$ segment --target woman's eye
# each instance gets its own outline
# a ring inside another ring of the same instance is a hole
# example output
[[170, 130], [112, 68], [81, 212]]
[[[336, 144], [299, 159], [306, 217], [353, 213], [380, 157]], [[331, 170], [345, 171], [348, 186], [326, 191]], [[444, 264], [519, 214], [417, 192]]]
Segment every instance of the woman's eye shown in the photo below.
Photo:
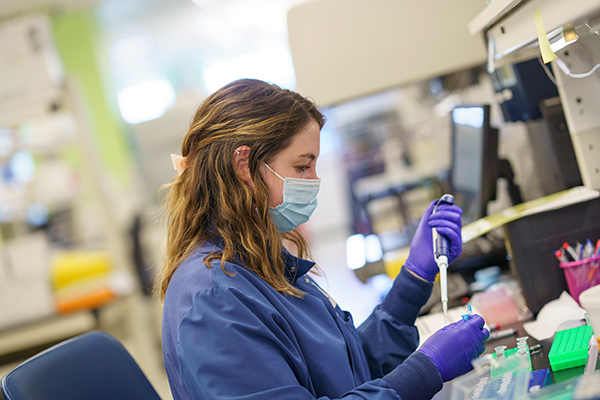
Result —
[[309, 166], [300, 166], [296, 167], [300, 172], [303, 172], [310, 168]]

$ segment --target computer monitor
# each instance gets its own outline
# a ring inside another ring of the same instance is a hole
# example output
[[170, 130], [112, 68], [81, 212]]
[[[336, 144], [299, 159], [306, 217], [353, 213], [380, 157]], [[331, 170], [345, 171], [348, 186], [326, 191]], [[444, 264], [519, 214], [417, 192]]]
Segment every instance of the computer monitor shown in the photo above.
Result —
[[498, 130], [490, 126], [490, 105], [462, 105], [454, 108], [452, 112], [452, 133], [451, 140], [452, 162], [449, 177], [450, 185], [455, 199], [455, 203], [463, 209], [463, 223], [469, 223], [486, 216], [488, 202], [496, 199], [496, 186], [498, 178], [505, 178], [508, 182], [508, 191], [513, 205], [521, 203], [522, 199], [519, 188], [514, 182], [514, 174], [509, 161], [498, 158]]
[[465, 224], [486, 216], [487, 202], [496, 199], [496, 183], [499, 173], [498, 164], [498, 131], [490, 126], [490, 105], [466, 105], [455, 107], [452, 112], [451, 165], [449, 179], [456, 204], [463, 209], [463, 217]]

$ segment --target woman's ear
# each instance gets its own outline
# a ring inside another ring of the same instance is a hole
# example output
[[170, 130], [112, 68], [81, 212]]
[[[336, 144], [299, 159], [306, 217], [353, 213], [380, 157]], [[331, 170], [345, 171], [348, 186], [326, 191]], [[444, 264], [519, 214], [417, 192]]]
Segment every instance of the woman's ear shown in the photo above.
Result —
[[238, 175], [242, 181], [246, 183], [251, 190], [254, 190], [254, 184], [251, 178], [249, 166], [250, 147], [244, 145], [239, 147], [234, 151], [233, 158], [234, 167]]

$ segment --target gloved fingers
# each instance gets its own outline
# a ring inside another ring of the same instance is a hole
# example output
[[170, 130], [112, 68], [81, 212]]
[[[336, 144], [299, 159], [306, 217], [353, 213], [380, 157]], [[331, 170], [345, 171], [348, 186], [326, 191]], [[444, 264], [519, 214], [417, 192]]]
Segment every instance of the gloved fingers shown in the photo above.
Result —
[[440, 211], [433, 214], [429, 217], [429, 222], [439, 220], [445, 220], [454, 223], [459, 226], [462, 226], [462, 223], [461, 214], [453, 211], [447, 211], [443, 210], [445, 211]]
[[428, 224], [430, 228], [435, 228], [444, 227], [450, 229], [451, 229], [458, 234], [460, 234], [461, 230], [461, 226], [451, 221], [450, 221], [443, 219], [431, 219], [428, 223]]
[[[440, 204], [436, 209], [436, 215], [438, 212], [445, 211], [449, 211], [457, 213], [461, 215], [463, 214], [463, 210], [459, 207], [455, 205], [446, 204], [444, 203], [445, 204]], [[435, 200], [434, 203], [435, 205]]]
[[473, 314], [467, 322], [466, 320], [467, 323], [476, 327], [480, 330], [484, 329], [485, 322], [483, 318], [483, 317], [478, 314]]
[[485, 350], [485, 346], [483, 342], [478, 342], [477, 345], [477, 355], [476, 357], [480, 356]]
[[440, 226], [439, 227], [433, 226], [430, 225], [431, 228], [436, 227], [437, 229], [438, 234], [445, 236], [449, 241], [451, 247], [457, 246], [461, 246], [462, 248], [461, 235], [460, 230], [451, 228], [450, 227]]
[[474, 342], [463, 342], [463, 346], [464, 353], [468, 356], [469, 360], [470, 361], [476, 358], [482, 354], [485, 350], [485, 346], [482, 342], [476, 341]]
[[485, 328], [484, 327], [481, 331], [481, 334], [482, 342], [486, 341], [489, 338], [490, 334], [489, 330]]

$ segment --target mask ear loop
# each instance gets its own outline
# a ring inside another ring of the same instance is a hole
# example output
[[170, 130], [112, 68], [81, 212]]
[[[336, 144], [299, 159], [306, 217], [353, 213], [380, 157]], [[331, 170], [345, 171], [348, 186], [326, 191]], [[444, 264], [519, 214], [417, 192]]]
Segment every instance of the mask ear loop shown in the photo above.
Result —
[[285, 179], [279, 174], [274, 170], [267, 164], [264, 162], [262, 163], [274, 174], [280, 179], [285, 182]]

